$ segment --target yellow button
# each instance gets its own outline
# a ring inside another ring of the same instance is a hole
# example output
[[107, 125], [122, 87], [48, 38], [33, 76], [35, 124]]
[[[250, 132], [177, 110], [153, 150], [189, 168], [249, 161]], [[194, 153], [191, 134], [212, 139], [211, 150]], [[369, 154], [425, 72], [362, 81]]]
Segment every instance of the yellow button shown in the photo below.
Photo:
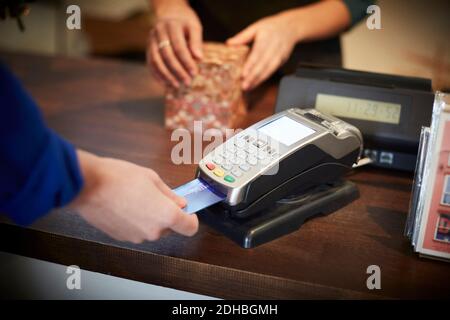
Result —
[[216, 176], [220, 177], [224, 176], [224, 171], [222, 169], [218, 168], [216, 168], [213, 172]]

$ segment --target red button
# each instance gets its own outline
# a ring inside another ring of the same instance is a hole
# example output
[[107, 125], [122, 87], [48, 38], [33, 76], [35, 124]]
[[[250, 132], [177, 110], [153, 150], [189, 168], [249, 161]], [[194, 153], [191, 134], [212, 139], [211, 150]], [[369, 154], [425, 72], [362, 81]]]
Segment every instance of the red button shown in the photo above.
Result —
[[214, 170], [215, 169], [215, 165], [212, 163], [207, 163], [206, 166], [209, 170]]

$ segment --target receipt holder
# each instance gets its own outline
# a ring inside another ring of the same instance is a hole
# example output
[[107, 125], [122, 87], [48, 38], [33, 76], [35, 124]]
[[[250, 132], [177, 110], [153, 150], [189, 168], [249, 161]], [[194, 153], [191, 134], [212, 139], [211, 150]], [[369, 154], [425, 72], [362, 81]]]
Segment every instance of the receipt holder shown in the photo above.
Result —
[[250, 217], [244, 218], [233, 217], [221, 204], [217, 204], [203, 210], [198, 215], [200, 220], [232, 240], [244, 248], [252, 248], [268, 242], [298, 230], [305, 221], [316, 216], [329, 214], [345, 206], [359, 197], [359, 191], [354, 183], [340, 180], [336, 182], [319, 186], [309, 190], [300, 194], [294, 194], [276, 202], [266, 209], [251, 215]]

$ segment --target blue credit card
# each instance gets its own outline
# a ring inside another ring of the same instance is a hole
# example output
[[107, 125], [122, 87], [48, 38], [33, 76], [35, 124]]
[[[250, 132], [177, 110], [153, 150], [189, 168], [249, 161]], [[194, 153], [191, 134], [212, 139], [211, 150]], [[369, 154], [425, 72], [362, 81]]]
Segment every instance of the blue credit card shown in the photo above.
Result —
[[187, 206], [183, 209], [186, 213], [191, 214], [200, 210], [206, 208], [223, 200], [227, 197], [216, 190], [209, 185], [203, 180], [199, 178], [191, 181], [172, 190], [178, 195], [184, 197], [187, 201]]

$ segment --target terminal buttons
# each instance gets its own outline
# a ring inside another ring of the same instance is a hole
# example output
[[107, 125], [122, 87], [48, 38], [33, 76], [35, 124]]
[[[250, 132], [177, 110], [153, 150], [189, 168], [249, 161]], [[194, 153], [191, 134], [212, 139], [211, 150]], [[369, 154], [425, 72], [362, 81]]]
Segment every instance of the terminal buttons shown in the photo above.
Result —
[[273, 162], [278, 155], [278, 147], [272, 145], [267, 137], [263, 137], [252, 134], [245, 134], [247, 135], [235, 137], [229, 140], [215, 150], [205, 164], [206, 168], [215, 176], [220, 178], [227, 182], [232, 183], [251, 175], [254, 169], [257, 170], [261, 167], [269, 165]]
[[252, 144], [259, 148], [261, 148], [265, 146], [266, 144], [267, 146], [267, 142], [261, 139], [259, 139]]
[[233, 175], [238, 178], [239, 177], [243, 176], [242, 175], [242, 171], [240, 171], [240, 170], [236, 168], [237, 169], [234, 169], [231, 171], [232, 175]]
[[257, 165], [258, 161], [256, 157], [252, 156], [249, 156], [247, 159], [247, 163], [253, 166]]
[[224, 180], [231, 183], [235, 181], [235, 180], [232, 176], [228, 175], [227, 174], [224, 178]]
[[239, 147], [240, 148], [244, 148], [246, 144], [246, 141], [242, 139], [237, 139], [235, 142], [235, 146]]
[[252, 168], [247, 164], [242, 164], [238, 167], [242, 170], [244, 171], [248, 171]]
[[213, 162], [214, 162], [219, 165], [223, 163], [224, 160], [221, 156], [217, 155], [213, 158]]
[[233, 165], [227, 162], [223, 164], [222, 163], [222, 168], [228, 171], [232, 169]]
[[223, 177], [225, 173], [222, 169], [218, 168], [216, 168], [213, 172], [216, 176], [221, 177]]

